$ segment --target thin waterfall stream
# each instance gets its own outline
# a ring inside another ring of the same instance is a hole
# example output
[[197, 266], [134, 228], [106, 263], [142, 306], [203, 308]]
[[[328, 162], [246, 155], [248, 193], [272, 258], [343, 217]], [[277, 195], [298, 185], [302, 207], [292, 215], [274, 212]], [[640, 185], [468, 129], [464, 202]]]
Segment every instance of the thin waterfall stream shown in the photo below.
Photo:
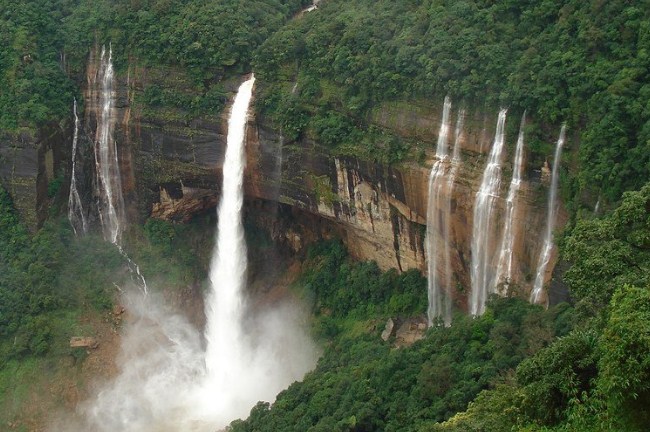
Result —
[[98, 213], [105, 239], [113, 243], [127, 262], [130, 271], [136, 278], [142, 292], [146, 295], [148, 291], [147, 282], [138, 265], [130, 258], [121, 245], [121, 239], [125, 221], [125, 209], [117, 146], [113, 133], [115, 125], [114, 100], [114, 69], [112, 59], [112, 46], [109, 45], [108, 54], [104, 46], [102, 49], [99, 68], [95, 79], [101, 80], [98, 101], [101, 111], [98, 115], [95, 145], [95, 162], [97, 179]]
[[471, 282], [471, 295], [469, 301], [470, 313], [475, 316], [482, 315], [485, 310], [485, 305], [489, 293], [493, 292], [494, 286], [494, 262], [493, 258], [494, 250], [493, 246], [495, 234], [494, 229], [495, 208], [499, 193], [501, 181], [501, 168], [505, 138], [505, 125], [507, 110], [503, 108], [499, 113], [494, 141], [482, 179], [481, 185], [475, 199], [472, 235]]
[[566, 126], [562, 125], [559, 136], [557, 141], [552, 170], [551, 183], [549, 191], [546, 226], [543, 246], [539, 257], [535, 280], [530, 299], [531, 303], [540, 303], [544, 300], [543, 295], [543, 289], [546, 276], [546, 270], [551, 258], [554, 245], [553, 238], [553, 232], [557, 216], [558, 206], [557, 195], [559, 172], [559, 166], [562, 150], [565, 140]]
[[508, 287], [512, 282], [512, 278], [516, 229], [515, 219], [518, 211], [518, 197], [523, 175], [524, 149], [524, 134], [525, 120], [526, 112], [522, 116], [516, 147], [514, 164], [512, 177], [506, 202], [506, 217], [499, 255], [496, 277], [497, 288], [502, 296], [507, 293]]
[[448, 276], [449, 268], [445, 268], [443, 278], [440, 277], [439, 262], [446, 266], [448, 261], [444, 256], [449, 252], [446, 246], [448, 230], [446, 228], [446, 204], [442, 202], [447, 199], [443, 196], [447, 188], [447, 183], [445, 176], [449, 162], [448, 147], [448, 138], [450, 127], [451, 100], [447, 96], [444, 101], [442, 118], [438, 136], [436, 151], [436, 159], [429, 174], [426, 238], [426, 245], [428, 272], [428, 326], [433, 325], [436, 320], [442, 319], [447, 326], [451, 321], [451, 302], [448, 295], [448, 287], [440, 281]]
[[74, 122], [74, 126], [72, 146], [71, 159], [72, 165], [70, 187], [68, 201], [68, 218], [73, 230], [76, 235], [82, 234], [86, 234], [88, 230], [87, 222], [84, 213], [83, 205], [80, 196], [77, 186], [77, 173], [76, 164], [80, 122], [78, 115], [76, 98], [74, 101], [73, 106]]

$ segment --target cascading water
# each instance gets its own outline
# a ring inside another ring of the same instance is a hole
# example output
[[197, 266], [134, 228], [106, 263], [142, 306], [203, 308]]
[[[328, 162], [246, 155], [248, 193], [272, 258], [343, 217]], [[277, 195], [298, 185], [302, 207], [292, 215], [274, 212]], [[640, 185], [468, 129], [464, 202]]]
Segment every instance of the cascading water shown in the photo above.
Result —
[[305, 317], [299, 304], [286, 300], [254, 309], [246, 308], [244, 289], [246, 278], [246, 247], [242, 222], [244, 152], [247, 115], [254, 81], [253, 76], [241, 85], [232, 107], [228, 127], [227, 149], [223, 169], [223, 188], [218, 213], [217, 239], [210, 270], [211, 289], [205, 301], [206, 310], [205, 347], [201, 347], [201, 335], [186, 319], [164, 307], [156, 294], [142, 296], [127, 293], [125, 299], [131, 316], [122, 338], [122, 351], [118, 359], [120, 373], [93, 398], [80, 407], [80, 424], [59, 426], [53, 430], [79, 431], [172, 432], [212, 432], [225, 428], [232, 420], [246, 416], [259, 400], [273, 401], [278, 392], [303, 376], [315, 364], [316, 350], [303, 329]]
[[497, 289], [501, 289], [500, 294], [505, 294], [509, 285], [512, 281], [513, 252], [515, 241], [515, 227], [514, 220], [517, 213], [518, 195], [521, 186], [523, 174], [524, 148], [524, 136], [525, 118], [526, 112], [522, 116], [515, 154], [515, 159], [513, 167], [513, 173], [506, 202], [506, 217], [503, 235], [500, 248], [496, 277]]
[[124, 203], [117, 147], [113, 134], [115, 122], [114, 103], [114, 72], [112, 60], [112, 47], [110, 45], [108, 54], [103, 46], [96, 78], [101, 82], [98, 103], [101, 110], [97, 117], [97, 128], [95, 144], [95, 161], [97, 177], [97, 190], [99, 198], [98, 211], [105, 239], [116, 245], [120, 253], [127, 261], [131, 273], [137, 277], [138, 283], [145, 295], [148, 291], [147, 283], [137, 264], [126, 254], [121, 245], [121, 237], [125, 218]]
[[[446, 265], [449, 261], [444, 257], [449, 251], [447, 244], [448, 239], [447, 218], [441, 214], [446, 212], [445, 203], [442, 202], [447, 183], [444, 179], [448, 162], [448, 146], [447, 142], [450, 128], [450, 122], [451, 100], [447, 96], [444, 101], [442, 119], [436, 149], [436, 160], [432, 167], [429, 178], [426, 236], [426, 249], [428, 261], [428, 322], [430, 327], [438, 319], [442, 318], [447, 326], [451, 321], [451, 300], [448, 295], [448, 288], [441, 283], [440, 271], [438, 265], [440, 260]], [[448, 278], [449, 268], [445, 268], [444, 278]], [[448, 205], [448, 196], [446, 201]]]
[[475, 316], [481, 315], [484, 311], [488, 294], [494, 290], [494, 260], [492, 259], [494, 251], [492, 247], [494, 238], [494, 214], [495, 204], [499, 196], [501, 177], [501, 167], [505, 138], [505, 133], [504, 129], [507, 110], [503, 109], [499, 112], [495, 137], [487, 165], [484, 171], [481, 186], [476, 196], [474, 207], [472, 241], [471, 293], [470, 302], [470, 313]]
[[459, 163], [461, 162], [460, 155], [460, 142], [464, 124], [465, 116], [466, 114], [464, 109], [460, 109], [458, 112], [458, 116], [455, 129], [455, 139], [452, 157], [452, 162], [456, 165], [452, 165], [452, 169], [457, 168]]
[[542, 250], [539, 257], [535, 281], [530, 298], [531, 303], [541, 303], [543, 299], [543, 288], [546, 274], [546, 270], [551, 258], [553, 247], [553, 231], [557, 215], [558, 206], [557, 199], [557, 193], [559, 173], [559, 164], [562, 150], [565, 140], [565, 132], [566, 128], [564, 124], [561, 128], [555, 151], [548, 202], [546, 230]]
[[73, 108], [74, 118], [75, 119], [72, 146], [72, 157], [71, 155], [72, 165], [71, 178], [68, 203], [68, 218], [75, 234], [75, 235], [87, 233], [87, 222], [84, 213], [82, 202], [78, 191], [76, 178], [77, 174], [76, 167], [77, 151], [79, 128], [79, 120], [77, 110], [77, 102], [74, 98]]
[[124, 202], [122, 192], [121, 176], [119, 166], [117, 148], [113, 135], [115, 118], [113, 110], [114, 93], [113, 95], [114, 74], [112, 60], [112, 50], [110, 46], [107, 54], [104, 46], [101, 53], [100, 66], [97, 72], [97, 77], [101, 82], [101, 91], [99, 97], [99, 102], [101, 109], [97, 119], [97, 127], [95, 147], [95, 159], [97, 175], [97, 184], [99, 201], [99, 214], [105, 238], [115, 244], [119, 244], [122, 232], [122, 225], [124, 218]]
[[443, 321], [445, 326], [450, 326], [452, 321], [452, 279], [451, 256], [451, 240], [450, 236], [451, 226], [451, 200], [453, 193], [453, 188], [455, 179], [460, 163], [460, 142], [465, 114], [464, 110], [460, 109], [458, 113], [458, 117], [456, 122], [453, 155], [451, 161], [451, 168], [447, 176], [447, 180], [445, 186], [445, 195], [441, 203], [440, 219], [439, 224], [442, 232], [444, 272], [443, 304], [444, 308]]
[[237, 386], [238, 374], [242, 361], [240, 349], [243, 336], [242, 322], [244, 306], [243, 291], [246, 275], [246, 248], [241, 217], [241, 210], [243, 203], [243, 175], [245, 163], [244, 146], [248, 108], [254, 83], [254, 76], [241, 85], [233, 106], [228, 126], [228, 142], [223, 169], [223, 186], [219, 209], [217, 246], [214, 253], [210, 271], [211, 289], [206, 306], [206, 338], [207, 342], [206, 363], [209, 379], [215, 381], [217, 386]]
[[199, 416], [208, 419], [218, 427], [235, 418], [246, 416], [257, 400], [273, 400], [276, 394], [289, 383], [299, 378], [309, 369], [312, 360], [305, 362], [305, 351], [311, 354], [311, 349], [304, 349], [311, 344], [302, 333], [298, 334], [286, 322], [291, 314], [258, 316], [257, 329], [251, 323], [251, 314], [247, 312], [244, 289], [247, 263], [245, 242], [242, 221], [243, 189], [243, 176], [245, 164], [245, 142], [247, 118], [255, 78], [252, 76], [240, 86], [232, 108], [228, 126], [227, 148], [223, 168], [223, 187], [218, 213], [218, 234], [210, 271], [211, 289], [206, 300], [206, 322], [205, 337], [207, 343], [205, 358], [206, 375], [200, 387], [198, 405], [200, 411]]

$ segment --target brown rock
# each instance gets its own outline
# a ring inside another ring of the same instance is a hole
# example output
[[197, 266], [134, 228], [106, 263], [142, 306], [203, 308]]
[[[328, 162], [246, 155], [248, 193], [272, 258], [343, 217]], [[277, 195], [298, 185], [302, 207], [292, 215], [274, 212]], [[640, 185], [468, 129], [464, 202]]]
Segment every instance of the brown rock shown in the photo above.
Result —
[[90, 337], [71, 337], [70, 342], [70, 348], [86, 348], [95, 349], [100, 345], [94, 338]]

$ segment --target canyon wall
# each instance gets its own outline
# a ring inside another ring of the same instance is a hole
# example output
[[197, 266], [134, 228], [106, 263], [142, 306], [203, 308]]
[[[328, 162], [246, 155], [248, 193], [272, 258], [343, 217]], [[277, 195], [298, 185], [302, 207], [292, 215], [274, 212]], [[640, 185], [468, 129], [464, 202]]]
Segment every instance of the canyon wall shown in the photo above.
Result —
[[[376, 126], [406, 138], [419, 140], [429, 146], [423, 161], [386, 166], [349, 157], [336, 157], [325, 147], [309, 137], [289, 143], [264, 118], [249, 118], [245, 188], [248, 210], [270, 229], [272, 237], [298, 252], [320, 237], [341, 236], [354, 258], [376, 260], [381, 269], [395, 268], [401, 271], [413, 268], [426, 272], [425, 240], [428, 184], [443, 103], [441, 97], [438, 103], [381, 106], [374, 110], [368, 121]], [[133, 60], [118, 69], [115, 95], [115, 137], [118, 146], [123, 189], [129, 221], [141, 221], [149, 217], [183, 222], [202, 212], [213, 210], [220, 194], [221, 168], [225, 151], [227, 108], [220, 116], [191, 118], [172, 108], [155, 108], [143, 103], [146, 89], [153, 85], [191, 94], [193, 90], [182, 70], [167, 68], [147, 69]], [[456, 303], [464, 308], [470, 285], [471, 239], [474, 201], [495, 130], [497, 110], [469, 109], [461, 139], [462, 161], [452, 189], [450, 239]], [[521, 191], [520, 212], [515, 216], [516, 230], [514, 283], [511, 288], [529, 292], [541, 247], [545, 220], [547, 187], [539, 167], [527, 166]], [[20, 161], [3, 167], [2, 176], [11, 178], [14, 196], [26, 197], [28, 207], [37, 207], [39, 201], [38, 173], [46, 173], [47, 179], [58, 168], [37, 169], [41, 159], [47, 164], [47, 152], [30, 143], [26, 148], [0, 146], [0, 155], [24, 154]], [[98, 115], [96, 74], [99, 58], [97, 46], [90, 54], [84, 91], [85, 106], [83, 133], [89, 142], [93, 141]], [[511, 173], [515, 141], [509, 137], [496, 221], [503, 221], [505, 197]], [[18, 190], [24, 181], [35, 183], [24, 187], [38, 192], [33, 197]], [[229, 82], [225, 88], [231, 92], [239, 82]], [[562, 226], [567, 217], [562, 210], [558, 226]], [[71, 140], [64, 146], [68, 154]], [[519, 123], [515, 117], [507, 121]], [[92, 197], [92, 189], [84, 194]], [[86, 181], [86, 190], [93, 186]]]

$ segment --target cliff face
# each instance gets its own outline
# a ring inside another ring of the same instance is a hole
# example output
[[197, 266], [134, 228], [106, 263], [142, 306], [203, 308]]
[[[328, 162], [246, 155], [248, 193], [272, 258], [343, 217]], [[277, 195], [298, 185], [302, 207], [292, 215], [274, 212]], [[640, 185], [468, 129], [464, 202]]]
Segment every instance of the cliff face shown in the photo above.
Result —
[[[55, 181], [62, 183], [66, 177], [65, 166], [67, 139], [71, 134], [71, 130], [61, 128], [57, 125], [50, 125], [37, 132], [25, 131], [13, 134], [0, 134], [0, 180], [13, 198], [14, 204], [22, 219], [30, 230], [34, 231], [42, 224], [46, 217], [50, 202], [48, 195], [48, 184]], [[51, 192], [56, 192], [58, 188], [52, 188]]]
[[[440, 110], [414, 105], [402, 107], [381, 107], [372, 114], [370, 122], [403, 136], [432, 143], [423, 164], [413, 162], [391, 167], [350, 158], [334, 158], [325, 147], [308, 138], [286, 143], [281, 134], [262, 119], [250, 118], [248, 131], [245, 187], [250, 213], [265, 220], [274, 237], [296, 250], [302, 250], [308, 242], [335, 234], [343, 238], [354, 257], [376, 261], [382, 269], [396, 268], [400, 271], [415, 268], [426, 271], [425, 239], [429, 173], [433, 160], [433, 150], [440, 125]], [[118, 144], [128, 218], [135, 220], [150, 216], [177, 221], [188, 221], [194, 214], [214, 208], [218, 200], [221, 178], [220, 173], [226, 146], [227, 110], [218, 118], [185, 119], [173, 111], [151, 110], [141, 103], [145, 90], [150, 85], [183, 87], [183, 75], [175, 70], [154, 71], [138, 66], [134, 62], [118, 77], [115, 94], [116, 138]], [[455, 281], [457, 302], [462, 305], [470, 285], [471, 241], [474, 200], [479, 187], [487, 153], [494, 137], [496, 114], [478, 111], [468, 114], [461, 140], [462, 160], [452, 191], [450, 236], [452, 265]], [[541, 246], [546, 210], [546, 187], [528, 166], [526, 178], [537, 178], [522, 185], [520, 212], [516, 215], [515, 282], [526, 292], [530, 290]], [[96, 52], [90, 59], [86, 96], [86, 130], [92, 130], [98, 107], [92, 105], [95, 82], [91, 79], [97, 60]], [[514, 142], [508, 144], [509, 151], [497, 207], [497, 221], [502, 221], [514, 150]], [[275, 222], [268, 214], [277, 212], [281, 220]], [[501, 227], [495, 226], [495, 238], [500, 238]]]

